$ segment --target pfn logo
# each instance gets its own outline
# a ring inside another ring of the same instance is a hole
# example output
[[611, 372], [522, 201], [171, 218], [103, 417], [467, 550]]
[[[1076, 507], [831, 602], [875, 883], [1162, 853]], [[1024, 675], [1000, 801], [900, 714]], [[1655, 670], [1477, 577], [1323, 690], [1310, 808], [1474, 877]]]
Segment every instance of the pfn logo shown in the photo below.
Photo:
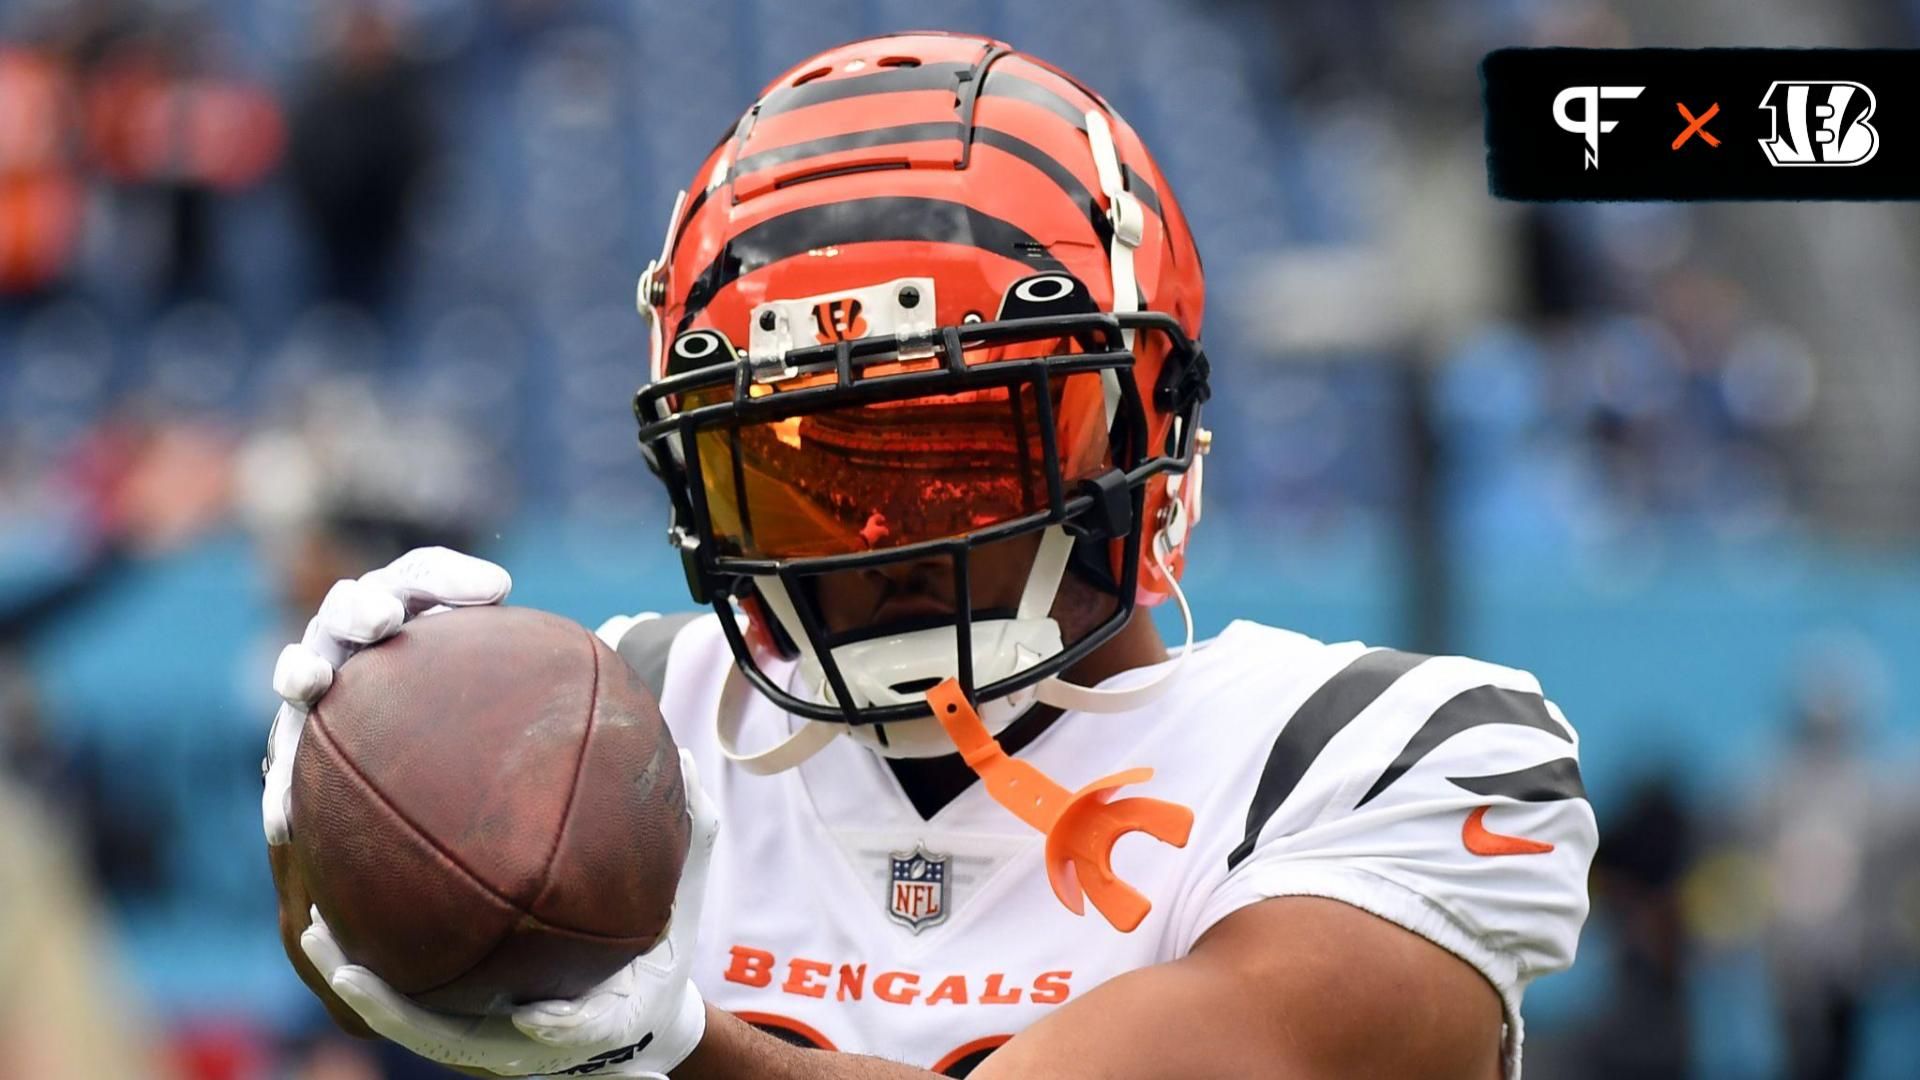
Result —
[[[1587, 144], [1583, 169], [1598, 169], [1599, 136], [1613, 131], [1620, 122], [1600, 119], [1600, 102], [1604, 99], [1636, 99], [1646, 87], [1642, 86], [1587, 86], [1566, 88], [1559, 93], [1553, 102], [1553, 117], [1561, 129], [1584, 137]], [[1569, 106], [1576, 100], [1584, 102], [1583, 114], [1577, 118], [1570, 115]]]
[[1759, 144], [1773, 166], [1857, 166], [1872, 160], [1878, 148], [1878, 131], [1868, 123], [1876, 108], [1872, 91], [1856, 81], [1774, 81], [1759, 105], [1770, 114], [1772, 134]]

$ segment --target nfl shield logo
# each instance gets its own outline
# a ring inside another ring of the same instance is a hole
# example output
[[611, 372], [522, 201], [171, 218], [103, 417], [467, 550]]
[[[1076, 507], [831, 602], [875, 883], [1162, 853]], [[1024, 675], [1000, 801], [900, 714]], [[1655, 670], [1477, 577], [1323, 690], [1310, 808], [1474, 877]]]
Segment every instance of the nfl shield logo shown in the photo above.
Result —
[[945, 921], [949, 912], [948, 875], [950, 856], [930, 854], [921, 844], [911, 852], [890, 854], [891, 871], [888, 884], [888, 915], [915, 933]]

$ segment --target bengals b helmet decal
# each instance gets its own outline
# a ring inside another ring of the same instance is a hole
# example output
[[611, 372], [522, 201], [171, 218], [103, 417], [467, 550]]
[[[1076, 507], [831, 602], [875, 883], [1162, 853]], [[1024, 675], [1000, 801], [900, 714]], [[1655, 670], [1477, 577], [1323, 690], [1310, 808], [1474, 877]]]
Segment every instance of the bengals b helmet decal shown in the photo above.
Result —
[[815, 340], [822, 345], [865, 337], [868, 331], [866, 320], [861, 316], [862, 302], [856, 298], [823, 302], [815, 305], [813, 310], [816, 329]]

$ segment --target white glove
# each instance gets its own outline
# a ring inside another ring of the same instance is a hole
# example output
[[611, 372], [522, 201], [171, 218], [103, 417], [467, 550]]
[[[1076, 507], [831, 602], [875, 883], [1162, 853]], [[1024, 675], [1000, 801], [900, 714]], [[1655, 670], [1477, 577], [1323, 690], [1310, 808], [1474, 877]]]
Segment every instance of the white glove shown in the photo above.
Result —
[[690, 752], [679, 750], [691, 824], [691, 838], [667, 933], [660, 943], [578, 999], [533, 1003], [502, 1017], [469, 1017], [436, 1012], [405, 998], [368, 969], [349, 962], [314, 909], [311, 925], [301, 937], [302, 948], [335, 993], [379, 1034], [421, 1056], [446, 1065], [477, 1068], [505, 1076], [545, 1075], [667, 1079], [667, 1073], [695, 1050], [705, 1032], [705, 1004], [689, 977], [709, 861], [719, 826], [718, 814], [700, 786]]
[[337, 581], [308, 625], [301, 642], [285, 646], [276, 664], [272, 685], [284, 702], [274, 719], [263, 769], [265, 783], [262, 800], [263, 825], [269, 845], [285, 844], [290, 838], [291, 789], [295, 755], [309, 710], [331, 685], [334, 672], [354, 651], [394, 635], [406, 620], [434, 608], [499, 604], [511, 590], [511, 578], [502, 566], [441, 547], [414, 549], [388, 565], [359, 578]]
[[[718, 816], [700, 787], [688, 751], [680, 751], [691, 824], [691, 840], [666, 937], [650, 951], [577, 1000], [525, 1005], [510, 1017], [478, 1018], [437, 1014], [405, 998], [365, 968], [350, 963], [315, 910], [301, 947], [336, 994], [377, 1032], [417, 1054], [445, 1064], [480, 1068], [503, 1075], [559, 1074], [622, 1077], [661, 1077], [687, 1057], [705, 1033], [705, 1005], [688, 977], [708, 862], [718, 829]], [[410, 618], [446, 608], [502, 603], [511, 589], [510, 575], [496, 564], [443, 548], [421, 548], [357, 579], [336, 582], [298, 643], [286, 646], [276, 665], [272, 684], [284, 702], [276, 715], [264, 764], [263, 825], [270, 846], [288, 843], [294, 758], [308, 712], [330, 686], [336, 669], [357, 650], [393, 635]]]

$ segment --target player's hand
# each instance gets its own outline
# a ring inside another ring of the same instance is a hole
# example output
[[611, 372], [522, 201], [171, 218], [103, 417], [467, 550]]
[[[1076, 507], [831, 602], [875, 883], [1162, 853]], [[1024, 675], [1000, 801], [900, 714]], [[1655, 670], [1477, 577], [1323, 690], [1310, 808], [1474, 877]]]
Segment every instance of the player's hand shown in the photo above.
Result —
[[388, 565], [356, 579], [341, 580], [332, 587], [299, 642], [284, 647], [273, 674], [273, 687], [283, 701], [273, 723], [263, 767], [265, 782], [262, 800], [263, 827], [270, 847], [284, 844], [290, 839], [290, 806], [294, 761], [307, 713], [331, 685], [335, 670], [355, 651], [394, 635], [408, 619], [437, 608], [499, 604], [511, 590], [511, 578], [502, 566], [441, 547], [414, 549]]
[[709, 862], [720, 825], [716, 810], [701, 788], [690, 753], [682, 748], [680, 758], [691, 823], [689, 847], [667, 932], [654, 948], [578, 999], [533, 1003], [502, 1017], [457, 1016], [430, 1010], [404, 997], [367, 968], [350, 963], [315, 910], [301, 947], [332, 991], [377, 1033], [423, 1057], [451, 1066], [482, 1069], [503, 1076], [557, 1074], [630, 1078], [665, 1076], [691, 1053], [705, 1033], [705, 1006], [689, 975]]

